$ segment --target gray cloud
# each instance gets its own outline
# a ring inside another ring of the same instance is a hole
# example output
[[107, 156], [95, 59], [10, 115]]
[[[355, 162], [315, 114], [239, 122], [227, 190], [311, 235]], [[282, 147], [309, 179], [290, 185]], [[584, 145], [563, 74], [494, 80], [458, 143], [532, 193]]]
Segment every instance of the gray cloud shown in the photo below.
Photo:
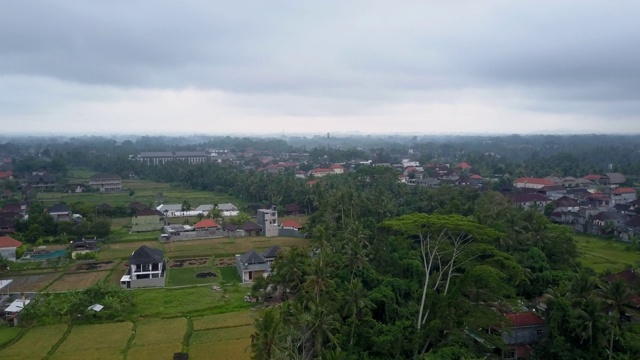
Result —
[[[620, 1], [615, 6], [589, 1], [540, 2], [536, 1], [444, 2], [407, 2], [255, 1], [225, 2], [220, 1], [160, 2], [156, 1], [58, 2], [37, 0], [25, 2], [7, 1], [0, 4], [0, 83], [1, 115], [35, 111], [66, 102], [109, 99], [105, 88], [221, 91], [239, 95], [232, 104], [260, 97], [246, 107], [270, 108], [283, 114], [347, 114], [383, 104], [410, 102], [456, 102], [456, 91], [476, 91], [507, 108], [518, 108], [529, 111], [587, 114], [610, 118], [637, 117], [640, 106], [640, 48], [636, 45], [640, 30], [636, 17], [640, 10], [640, 2]], [[61, 83], [77, 84], [98, 90], [85, 92], [65, 91]], [[39, 92], [25, 99], [27, 88]], [[298, 105], [282, 101], [298, 97]], [[509, 98], [494, 98], [508, 92]]]

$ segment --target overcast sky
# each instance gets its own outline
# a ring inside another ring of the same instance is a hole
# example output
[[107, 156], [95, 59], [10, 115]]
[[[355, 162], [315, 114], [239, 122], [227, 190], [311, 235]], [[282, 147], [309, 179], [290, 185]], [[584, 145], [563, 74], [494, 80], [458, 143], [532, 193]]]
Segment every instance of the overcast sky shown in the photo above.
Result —
[[3, 133], [206, 134], [244, 133], [248, 135], [341, 132], [382, 133], [640, 133], [640, 1], [431, 1], [174, 1], [109, 0], [85, 1], [22, 1], [0, 0], [0, 123]]

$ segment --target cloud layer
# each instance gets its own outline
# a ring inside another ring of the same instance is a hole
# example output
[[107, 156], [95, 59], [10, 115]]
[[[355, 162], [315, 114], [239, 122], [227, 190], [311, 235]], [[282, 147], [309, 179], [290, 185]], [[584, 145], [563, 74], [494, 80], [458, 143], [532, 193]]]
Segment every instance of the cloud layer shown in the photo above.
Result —
[[444, 2], [298, 1], [191, 2], [123, 1], [102, 2], [68, 1], [5, 2], [0, 9], [0, 121], [7, 132], [137, 133], [245, 133], [252, 134], [341, 131], [446, 133], [517, 132], [640, 132], [640, 49], [637, 45], [640, 29], [636, 16], [640, 11], [638, 1], [623, 1], [614, 6], [592, 1], [541, 2], [537, 1]]

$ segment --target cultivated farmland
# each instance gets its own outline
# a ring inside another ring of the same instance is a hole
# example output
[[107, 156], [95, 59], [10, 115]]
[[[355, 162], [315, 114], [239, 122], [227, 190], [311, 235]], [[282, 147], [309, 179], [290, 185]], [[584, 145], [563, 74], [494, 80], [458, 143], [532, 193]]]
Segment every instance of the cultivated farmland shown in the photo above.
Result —
[[51, 326], [44, 326], [31, 329], [15, 343], [7, 348], [0, 351], [0, 357], [4, 360], [9, 360], [39, 359], [44, 358], [56, 343], [60, 340], [67, 330], [67, 325], [53, 325]]
[[51, 359], [107, 359], [120, 358], [127, 345], [128, 340], [132, 335], [133, 324], [128, 322], [122, 323], [101, 324], [93, 325], [80, 325], [74, 326], [69, 334], [56, 351]]
[[638, 267], [640, 259], [640, 252], [632, 249], [630, 245], [614, 240], [606, 240], [594, 237], [579, 235], [573, 235], [576, 241], [580, 252], [580, 259], [586, 266], [590, 267], [599, 272], [607, 270], [614, 272], [621, 271], [629, 267]]
[[95, 271], [91, 272], [81, 273], [66, 274], [57, 280], [45, 290], [53, 292], [60, 291], [64, 291], [79, 290], [87, 288], [95, 284], [102, 279], [106, 277], [109, 273], [108, 271]]

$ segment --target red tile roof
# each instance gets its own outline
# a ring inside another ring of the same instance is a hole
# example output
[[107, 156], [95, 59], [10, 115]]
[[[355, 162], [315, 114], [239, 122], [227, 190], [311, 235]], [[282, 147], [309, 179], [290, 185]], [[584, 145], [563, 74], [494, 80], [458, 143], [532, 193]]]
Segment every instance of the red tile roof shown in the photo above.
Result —
[[21, 242], [10, 237], [6, 236], [2, 236], [1, 238], [0, 236], [0, 248], [16, 247], [20, 247], [22, 244]]
[[474, 174], [469, 177], [472, 179], [483, 179], [483, 177], [479, 175], [475, 174]]
[[618, 188], [613, 191], [613, 194], [620, 195], [618, 194], [632, 193], [636, 193], [636, 192], [633, 188], [625, 187], [621, 187], [623, 188]]
[[1, 171], [0, 172], [0, 179], [10, 178], [12, 176], [12, 172], [10, 171], [5, 172]]
[[291, 219], [284, 219], [286, 220], [282, 220], [281, 223], [282, 227], [292, 228], [299, 229], [302, 227], [298, 221]]
[[312, 170], [312, 173], [331, 173], [334, 171], [330, 168], [317, 168]]
[[339, 164], [333, 164], [331, 167], [331, 169], [344, 169], [344, 167]]
[[505, 315], [510, 322], [512, 327], [519, 327], [539, 325], [544, 324], [544, 320], [532, 312], [522, 312], [524, 313], [506, 314]]
[[213, 220], [211, 219], [203, 219], [194, 225], [194, 229], [198, 229], [215, 228], [221, 226]]
[[466, 162], [463, 162], [459, 163], [456, 167], [458, 168], [465, 169], [469, 169], [472, 167]]
[[553, 182], [547, 179], [539, 178], [522, 177], [514, 181], [514, 183], [524, 183], [540, 185], [547, 186], [553, 186], [554, 184]]
[[584, 178], [591, 181], [598, 181], [601, 177], [601, 175], [594, 174], [590, 174], [583, 177]]

